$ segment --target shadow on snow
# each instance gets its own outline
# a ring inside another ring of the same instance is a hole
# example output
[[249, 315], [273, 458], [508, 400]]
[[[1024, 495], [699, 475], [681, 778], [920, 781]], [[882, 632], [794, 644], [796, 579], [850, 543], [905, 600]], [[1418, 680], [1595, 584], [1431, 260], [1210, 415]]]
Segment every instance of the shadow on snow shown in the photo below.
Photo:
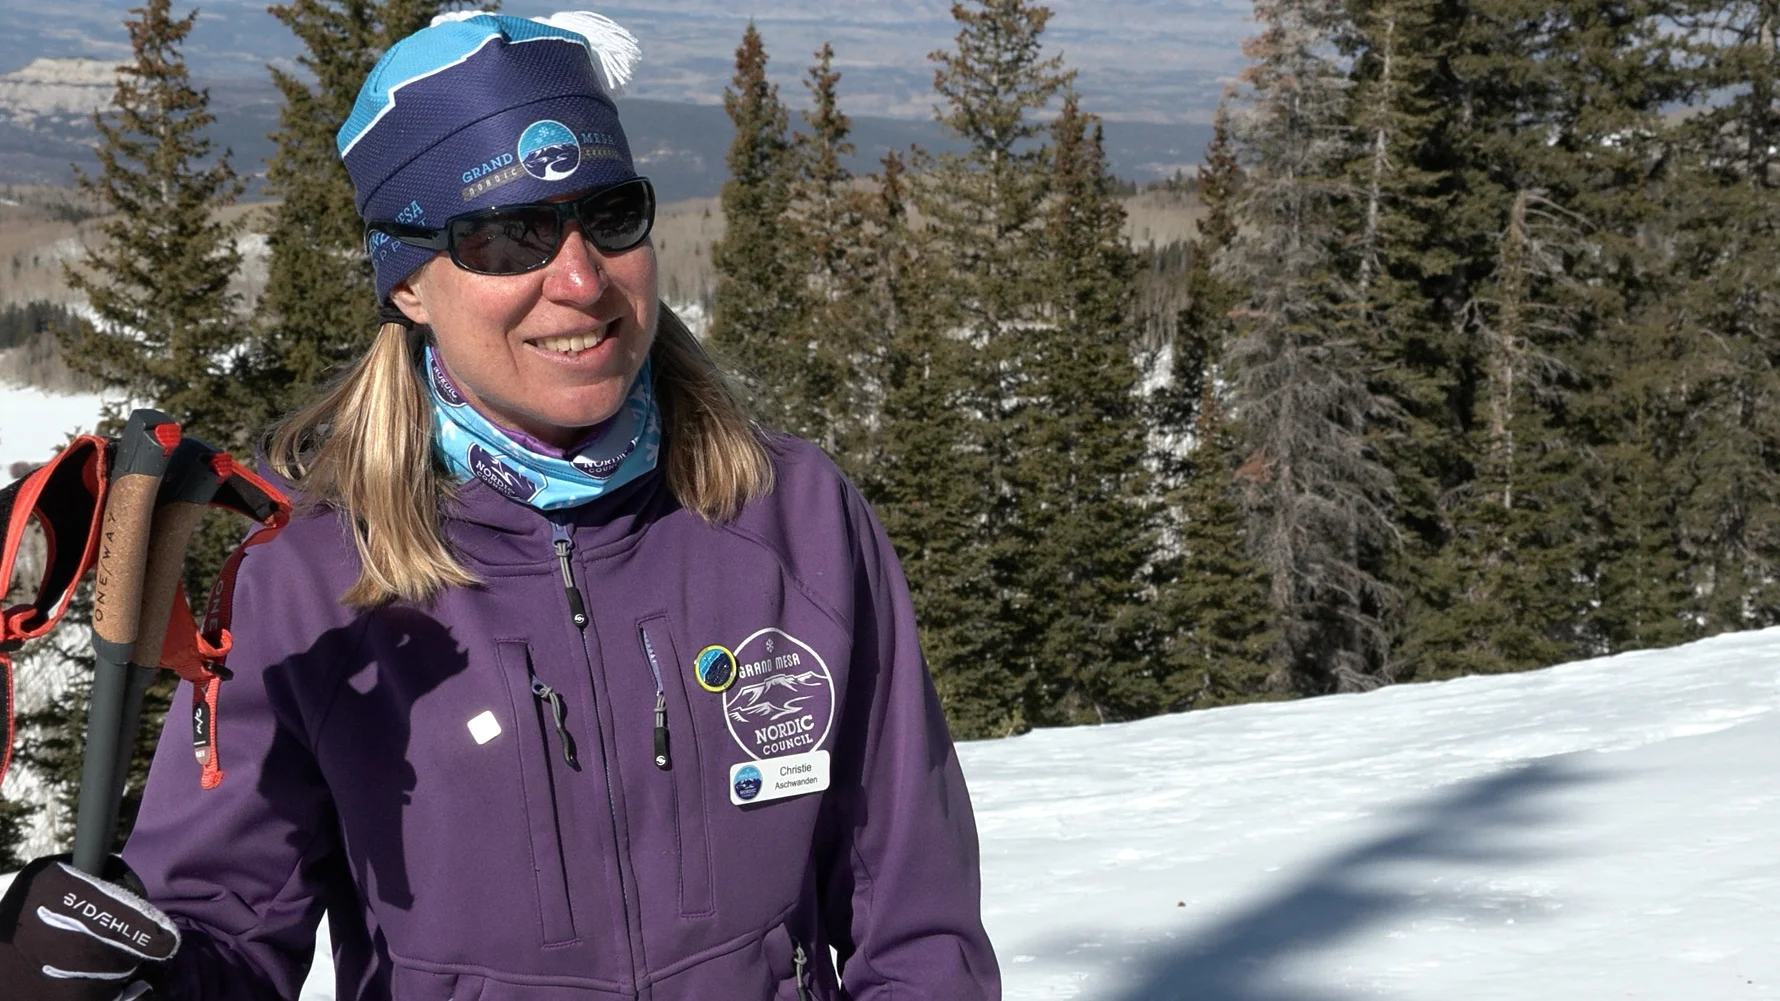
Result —
[[[1567, 789], [1605, 776], [1584, 766], [1579, 756], [1561, 754], [1447, 788], [1429, 802], [1408, 808], [1398, 829], [1323, 860], [1288, 887], [1187, 936], [1138, 954], [1119, 970], [1101, 969], [1101, 984], [1116, 976], [1121, 988], [1084, 991], [1084, 996], [1114, 1001], [1353, 1001], [1355, 996], [1337, 987], [1294, 982], [1287, 963], [1361, 935], [1382, 921], [1414, 911], [1497, 919], [1543, 913], [1537, 899], [1510, 893], [1465, 891], [1392, 871], [1409, 865], [1437, 872], [1465, 867], [1497, 869], [1543, 857], [1515, 837], [1559, 817], [1558, 797]], [[1082, 941], [1058, 945], [1049, 955], [1113, 945], [1102, 936], [1084, 936]]]

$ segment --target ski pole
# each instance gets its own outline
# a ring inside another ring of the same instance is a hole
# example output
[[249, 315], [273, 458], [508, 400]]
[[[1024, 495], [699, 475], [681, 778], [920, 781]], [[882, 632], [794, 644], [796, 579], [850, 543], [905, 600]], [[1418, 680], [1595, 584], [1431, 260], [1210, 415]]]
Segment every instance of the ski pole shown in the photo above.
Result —
[[191, 538], [221, 483], [210, 463], [217, 451], [199, 438], [182, 438], [174, 451], [158, 490], [149, 536], [149, 547], [144, 571], [140, 622], [128, 670], [128, 683], [120, 722], [112, 802], [122, 802], [141, 720], [143, 701], [159, 667], [173, 604], [176, 599]]
[[147, 408], [134, 411], [117, 443], [106, 497], [94, 583], [92, 619], [95, 666], [78, 803], [73, 863], [77, 869], [99, 876], [113, 837], [118, 806], [114, 797], [119, 728], [128, 686], [128, 665], [140, 623], [142, 587], [153, 511], [162, 475], [180, 436], [180, 427], [164, 414]]

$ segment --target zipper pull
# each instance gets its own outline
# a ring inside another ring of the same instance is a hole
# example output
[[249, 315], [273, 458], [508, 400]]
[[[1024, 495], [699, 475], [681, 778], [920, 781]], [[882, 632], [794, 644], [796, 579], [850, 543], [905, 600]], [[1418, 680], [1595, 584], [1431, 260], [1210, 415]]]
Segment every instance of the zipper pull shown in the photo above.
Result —
[[562, 696], [550, 686], [533, 676], [531, 682], [531, 689], [534, 696], [551, 707], [554, 723], [561, 742], [565, 762], [573, 769], [579, 769], [574, 740], [568, 731], [565, 720], [566, 712]]
[[639, 634], [643, 648], [656, 682], [657, 696], [655, 707], [654, 748], [654, 760], [657, 767], [662, 770], [671, 770], [671, 759], [666, 711], [665, 692], [661, 670], [646, 629], [639, 628]]
[[809, 1001], [810, 996], [807, 989], [805, 981], [808, 956], [800, 942], [794, 942], [794, 978], [799, 1001]]
[[671, 769], [669, 745], [669, 736], [666, 719], [665, 694], [658, 691], [655, 712], [654, 745], [656, 767], [665, 770]]
[[558, 522], [552, 521], [553, 548], [557, 556], [565, 590], [571, 610], [572, 621], [579, 628], [584, 629], [588, 621], [582, 597], [574, 581], [570, 561], [570, 555], [573, 549], [573, 542], [566, 526]]

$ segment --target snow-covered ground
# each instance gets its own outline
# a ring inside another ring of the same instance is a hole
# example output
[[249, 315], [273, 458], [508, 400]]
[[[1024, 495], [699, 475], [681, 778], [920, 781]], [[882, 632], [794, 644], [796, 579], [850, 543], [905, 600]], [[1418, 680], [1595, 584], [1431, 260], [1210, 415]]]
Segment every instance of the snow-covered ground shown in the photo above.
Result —
[[55, 394], [31, 387], [0, 384], [0, 485], [11, 482], [10, 469], [14, 462], [25, 461], [36, 463], [48, 460], [74, 433], [91, 432], [99, 419], [102, 403], [99, 396], [92, 394]]
[[987, 921], [1002, 960], [1010, 1000], [1078, 998], [1112, 1001], [1342, 1001], [1360, 998], [1529, 1001], [1533, 999], [1780, 997], [1780, 840], [1780, 629], [1512, 675], [1392, 688], [1369, 694], [1204, 712], [1094, 730], [1052, 731], [963, 749], [984, 839]]

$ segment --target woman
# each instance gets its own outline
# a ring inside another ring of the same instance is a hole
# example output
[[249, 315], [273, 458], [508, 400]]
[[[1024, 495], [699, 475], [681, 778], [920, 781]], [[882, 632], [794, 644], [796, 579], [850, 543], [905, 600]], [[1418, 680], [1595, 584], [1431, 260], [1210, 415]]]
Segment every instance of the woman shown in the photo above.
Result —
[[[394, 46], [374, 70], [339, 138], [389, 321], [365, 357], [332, 391], [277, 429], [269, 457], [311, 511], [244, 559], [236, 589], [234, 671], [217, 704], [217, 756], [199, 766], [183, 719], [169, 720], [125, 857], [146, 899], [56, 866], [33, 868], [0, 974], [39, 978], [20, 997], [111, 999], [146, 982], [172, 1001], [295, 998], [324, 912], [329, 916], [340, 1001], [967, 999], [999, 997], [997, 966], [980, 922], [976, 839], [966, 791], [918, 645], [909, 599], [891, 548], [861, 497], [814, 447], [758, 433], [695, 340], [657, 300], [652, 189], [635, 172], [611, 94], [636, 58], [628, 34], [592, 14], [538, 20], [453, 14]], [[124, 922], [93, 924], [81, 894]]]

